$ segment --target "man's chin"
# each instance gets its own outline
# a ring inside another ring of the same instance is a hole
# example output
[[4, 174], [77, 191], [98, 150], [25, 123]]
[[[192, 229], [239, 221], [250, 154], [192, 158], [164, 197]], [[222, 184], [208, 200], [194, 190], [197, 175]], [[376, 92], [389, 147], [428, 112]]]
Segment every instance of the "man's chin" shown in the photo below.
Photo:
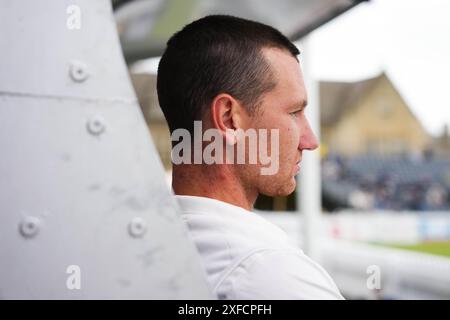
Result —
[[271, 187], [260, 191], [260, 194], [262, 194], [266, 196], [273, 197], [287, 196], [291, 194], [295, 191], [296, 187], [296, 182], [295, 178], [292, 178], [291, 180], [278, 186], [269, 186]]

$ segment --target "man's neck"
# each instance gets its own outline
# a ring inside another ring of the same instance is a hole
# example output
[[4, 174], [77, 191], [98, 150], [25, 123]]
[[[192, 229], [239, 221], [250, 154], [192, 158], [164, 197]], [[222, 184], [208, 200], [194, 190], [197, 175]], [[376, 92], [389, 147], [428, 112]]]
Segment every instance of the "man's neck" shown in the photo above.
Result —
[[257, 190], [247, 190], [243, 187], [243, 183], [238, 178], [232, 171], [231, 167], [227, 165], [189, 165], [183, 164], [173, 166], [172, 181], [172, 187], [176, 195], [184, 195], [197, 196], [211, 198], [241, 207], [247, 210], [252, 210], [255, 201], [258, 195]]

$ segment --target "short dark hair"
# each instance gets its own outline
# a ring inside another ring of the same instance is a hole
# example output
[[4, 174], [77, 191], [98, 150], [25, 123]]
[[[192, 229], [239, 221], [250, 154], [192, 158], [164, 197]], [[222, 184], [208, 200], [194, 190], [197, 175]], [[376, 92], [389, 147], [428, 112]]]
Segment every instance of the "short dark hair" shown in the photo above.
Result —
[[221, 93], [227, 93], [243, 103], [250, 114], [254, 113], [264, 93], [273, 89], [276, 83], [268, 63], [261, 52], [263, 48], [279, 48], [285, 50], [296, 58], [299, 52], [296, 46], [279, 31], [272, 27], [261, 23], [240, 18], [224, 15], [210, 15], [195, 21], [187, 25], [180, 31], [174, 34], [167, 43], [167, 47], [159, 63], [157, 81], [157, 88], [159, 103], [168, 123], [171, 132], [179, 128], [183, 128], [193, 132], [193, 121], [202, 120], [205, 112], [215, 97]]

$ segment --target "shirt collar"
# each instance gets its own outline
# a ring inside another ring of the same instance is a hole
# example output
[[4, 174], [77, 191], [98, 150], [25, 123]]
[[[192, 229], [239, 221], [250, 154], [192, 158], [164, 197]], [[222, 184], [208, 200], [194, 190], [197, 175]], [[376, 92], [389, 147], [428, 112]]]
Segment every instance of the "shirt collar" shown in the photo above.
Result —
[[[259, 214], [245, 209], [216, 199], [204, 197], [176, 195], [176, 198], [182, 209], [182, 213], [191, 217], [187, 219], [190, 221], [196, 216], [201, 216], [207, 219], [222, 224], [219, 226], [222, 230], [226, 226], [227, 231], [233, 234], [239, 234], [264, 242], [274, 243], [287, 242], [287, 236], [285, 232]], [[214, 228], [215, 226], [211, 224], [208, 228]]]

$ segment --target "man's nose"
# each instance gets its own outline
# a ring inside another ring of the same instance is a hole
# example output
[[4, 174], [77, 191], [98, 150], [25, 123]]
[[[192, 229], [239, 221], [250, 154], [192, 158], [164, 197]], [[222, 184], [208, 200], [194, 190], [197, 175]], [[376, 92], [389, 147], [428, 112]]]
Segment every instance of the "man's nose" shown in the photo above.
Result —
[[302, 127], [300, 140], [299, 143], [299, 149], [302, 150], [306, 149], [307, 150], [312, 150], [310, 151], [317, 149], [319, 145], [317, 137], [316, 137], [311, 128], [308, 119], [307, 121], [306, 117]]

